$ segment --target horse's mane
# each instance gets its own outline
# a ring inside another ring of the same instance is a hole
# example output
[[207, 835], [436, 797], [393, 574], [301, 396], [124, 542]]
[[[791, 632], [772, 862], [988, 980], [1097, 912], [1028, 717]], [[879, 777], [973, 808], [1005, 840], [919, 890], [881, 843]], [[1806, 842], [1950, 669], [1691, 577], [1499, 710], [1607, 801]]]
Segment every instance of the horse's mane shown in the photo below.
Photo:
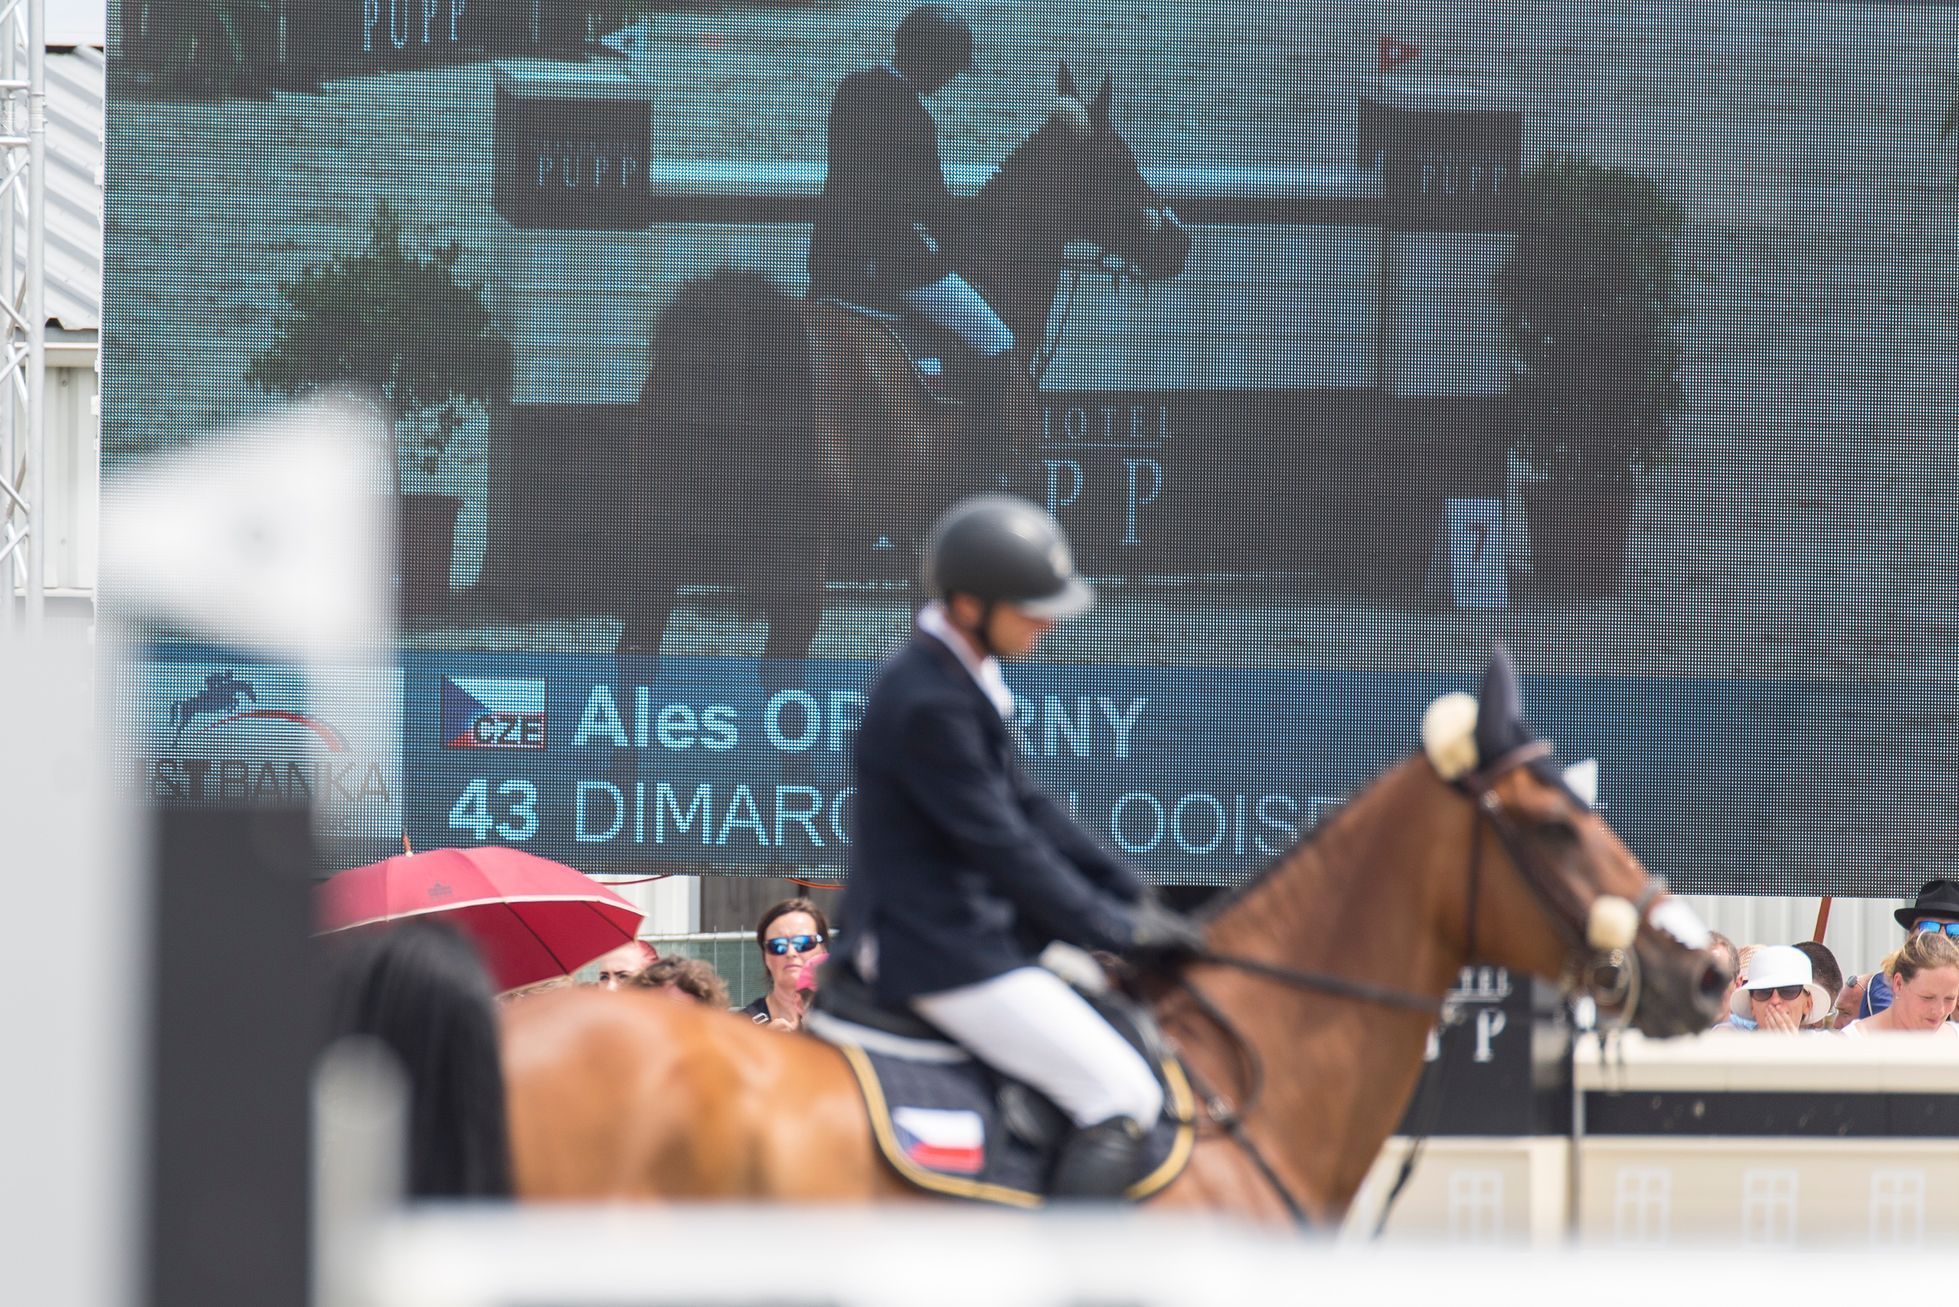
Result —
[[1049, 140], [1072, 130], [1051, 114], [1042, 124], [1008, 151], [976, 193], [976, 202], [983, 208], [1002, 199], [1010, 186], [1019, 181], [1020, 177], [1048, 146]]
[[1314, 845], [1326, 834], [1340, 824], [1356, 806], [1413, 755], [1411, 754], [1377, 774], [1347, 796], [1334, 811], [1317, 822], [1286, 848], [1275, 855], [1260, 869], [1222, 894], [1201, 905], [1192, 915], [1200, 925], [1210, 925], [1287, 867], [1303, 852]]
[[335, 942], [329, 999], [329, 1037], [367, 1036], [380, 1042], [400, 1064], [409, 1082], [411, 1099], [409, 1193], [414, 1198], [508, 1197], [512, 1183], [504, 1089], [491, 985], [473, 946], [454, 931], [429, 923], [410, 921]]

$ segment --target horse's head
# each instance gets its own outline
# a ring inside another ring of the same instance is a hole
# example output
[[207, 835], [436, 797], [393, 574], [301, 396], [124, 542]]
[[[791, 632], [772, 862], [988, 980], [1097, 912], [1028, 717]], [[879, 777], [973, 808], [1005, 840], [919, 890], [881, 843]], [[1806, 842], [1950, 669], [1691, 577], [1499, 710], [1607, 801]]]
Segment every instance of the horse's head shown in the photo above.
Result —
[[1143, 175], [1133, 152], [1112, 123], [1113, 84], [1107, 77], [1093, 99], [1084, 100], [1065, 61], [1058, 68], [1055, 104], [1045, 124], [1002, 165], [1001, 182], [1026, 178], [1025, 193], [1014, 196], [1014, 206], [1024, 212], [1037, 207], [1036, 222], [1063, 242], [1086, 241], [1113, 258], [1131, 275], [1145, 281], [1160, 280], [1180, 273], [1190, 252], [1191, 237]]
[[1646, 1034], [1671, 1035], [1703, 1030], [1716, 1019], [1730, 976], [1710, 951], [1708, 931], [1685, 904], [1670, 898], [1604, 820], [1575, 792], [1552, 757], [1550, 742], [1534, 739], [1521, 714], [1516, 676], [1508, 654], [1498, 646], [1476, 699], [1458, 693], [1432, 703], [1423, 723], [1423, 748], [1438, 774], [1477, 805], [1479, 856], [1490, 864], [1479, 876], [1472, 870], [1465, 915], [1469, 949], [1482, 960], [1561, 979], [1593, 996]]

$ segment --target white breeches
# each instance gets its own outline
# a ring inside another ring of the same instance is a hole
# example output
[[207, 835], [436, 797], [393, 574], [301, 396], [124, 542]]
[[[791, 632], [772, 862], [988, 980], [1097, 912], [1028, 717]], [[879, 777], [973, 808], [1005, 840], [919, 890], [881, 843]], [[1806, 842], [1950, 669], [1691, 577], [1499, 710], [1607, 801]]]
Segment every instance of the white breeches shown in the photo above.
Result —
[[1162, 1092], [1146, 1062], [1086, 1001], [1053, 973], [1031, 965], [967, 987], [913, 998], [913, 1009], [981, 1060], [1043, 1092], [1079, 1126], [1089, 1126], [1121, 1115], [1150, 1127], [1163, 1110]]
[[990, 358], [1006, 353], [1014, 344], [1012, 333], [981, 294], [957, 274], [949, 273], [937, 281], [902, 293], [902, 300], [911, 311], [942, 329], [952, 332], [983, 356]]

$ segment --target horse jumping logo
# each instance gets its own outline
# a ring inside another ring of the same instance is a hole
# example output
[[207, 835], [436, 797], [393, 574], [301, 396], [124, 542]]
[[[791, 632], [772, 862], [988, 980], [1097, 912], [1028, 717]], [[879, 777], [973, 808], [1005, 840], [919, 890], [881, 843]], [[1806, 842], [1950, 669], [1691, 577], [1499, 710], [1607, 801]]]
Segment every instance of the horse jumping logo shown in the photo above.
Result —
[[206, 674], [203, 690], [172, 702], [169, 712], [169, 722], [174, 731], [171, 748], [179, 747], [186, 728], [200, 715], [223, 716], [247, 701], [257, 704], [258, 697], [252, 684], [229, 670]]

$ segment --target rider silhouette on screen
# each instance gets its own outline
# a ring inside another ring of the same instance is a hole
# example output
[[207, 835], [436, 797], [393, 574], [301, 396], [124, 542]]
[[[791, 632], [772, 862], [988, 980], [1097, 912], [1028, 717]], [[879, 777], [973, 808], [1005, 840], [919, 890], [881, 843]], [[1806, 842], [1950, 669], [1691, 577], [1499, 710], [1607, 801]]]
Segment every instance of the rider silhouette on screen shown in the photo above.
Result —
[[911, 314], [958, 338], [982, 361], [975, 393], [982, 423], [995, 427], [1011, 368], [1024, 366], [1013, 357], [1014, 336], [991, 305], [956, 269], [971, 246], [967, 215], [945, 185], [936, 121], [923, 102], [973, 66], [973, 33], [967, 21], [945, 4], [926, 4], [911, 11], [895, 30], [893, 60], [846, 76], [835, 93], [828, 121], [828, 166], [809, 251], [810, 294]]

